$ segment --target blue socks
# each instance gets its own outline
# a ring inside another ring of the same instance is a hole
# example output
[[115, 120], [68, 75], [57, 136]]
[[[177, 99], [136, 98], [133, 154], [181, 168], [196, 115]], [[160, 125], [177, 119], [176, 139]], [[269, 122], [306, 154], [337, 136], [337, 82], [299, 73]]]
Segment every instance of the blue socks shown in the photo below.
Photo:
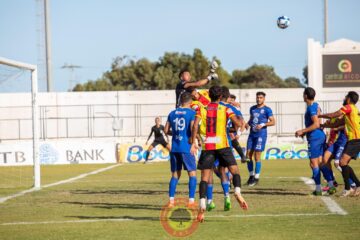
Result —
[[249, 173], [252, 173], [253, 171], [254, 166], [252, 165], [254, 165], [252, 160], [251, 159], [248, 163], [247, 161], [247, 166]]
[[229, 192], [230, 182], [226, 181], [228, 182], [222, 182], [221, 184], [223, 189], [224, 195], [225, 197], [229, 196]]
[[189, 198], [195, 198], [195, 194], [196, 190], [197, 180], [196, 176], [192, 176], [190, 177], [189, 178], [189, 184], [188, 182], [189, 190]]
[[320, 171], [319, 167], [315, 168], [312, 169], [313, 173], [313, 177], [316, 185], [320, 185], [321, 183], [321, 178]]
[[333, 172], [330, 168], [329, 170], [332, 182], [333, 181], [335, 181], [335, 177]]
[[261, 165], [261, 161], [257, 161], [259, 162], [256, 162], [255, 169], [255, 178], [257, 178], [258, 179], [260, 174], [262, 163]]
[[354, 185], [354, 181], [350, 178], [349, 179], [349, 183], [351, 185], [349, 186]]
[[332, 181], [333, 176], [329, 168], [325, 166], [322, 166], [320, 169], [323, 174], [323, 175], [327, 182]]
[[208, 184], [207, 186], [207, 190], [206, 195], [207, 193], [207, 199], [208, 201], [213, 199], [213, 185], [212, 184]]
[[178, 183], [178, 179], [173, 177], [172, 177], [169, 184], [169, 197], [172, 198], [175, 196], [176, 188], [176, 187]]

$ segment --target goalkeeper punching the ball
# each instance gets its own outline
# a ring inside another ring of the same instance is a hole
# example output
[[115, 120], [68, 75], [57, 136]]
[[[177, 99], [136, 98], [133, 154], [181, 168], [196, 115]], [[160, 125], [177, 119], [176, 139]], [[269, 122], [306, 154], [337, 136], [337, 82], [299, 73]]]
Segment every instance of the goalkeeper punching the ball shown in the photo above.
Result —
[[192, 87], [197, 88], [205, 85], [212, 80], [217, 80], [218, 76], [216, 72], [215, 72], [218, 67], [218, 63], [214, 60], [213, 60], [210, 66], [210, 72], [206, 78], [196, 81], [192, 82], [191, 79], [191, 75], [189, 71], [190, 70], [185, 69], [180, 71], [179, 76], [180, 81], [177, 85], [176, 88], [176, 107], [180, 107], [179, 105], [180, 101], [179, 100], [183, 92], [184, 93], [185, 92], [187, 88]]

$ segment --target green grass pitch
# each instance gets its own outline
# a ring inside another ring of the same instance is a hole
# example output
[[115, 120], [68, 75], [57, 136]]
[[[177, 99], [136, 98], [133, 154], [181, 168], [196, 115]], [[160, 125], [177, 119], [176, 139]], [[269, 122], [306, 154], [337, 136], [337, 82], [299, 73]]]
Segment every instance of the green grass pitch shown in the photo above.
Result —
[[[73, 182], [47, 188], [12, 199], [0, 204], [0, 239], [35, 239], [173, 239], [162, 227], [159, 219], [161, 208], [167, 201], [168, 182], [170, 178], [168, 162], [148, 164], [125, 164], [101, 173], [88, 176]], [[214, 188], [215, 210], [206, 214], [206, 220], [188, 239], [301, 239], [360, 239], [360, 197], [339, 198], [343, 185], [338, 186], [338, 193], [330, 197], [349, 214], [347, 215], [332, 215], [321, 198], [310, 195], [311, 190], [299, 177], [310, 177], [311, 173], [307, 161], [301, 160], [264, 160], [260, 184], [252, 188], [243, 185], [242, 192], [249, 204], [250, 210], [243, 212], [232, 197], [232, 211], [223, 212], [223, 199], [221, 186], [219, 180], [215, 179]], [[1, 167], [0, 172], [0, 198], [30, 188], [32, 167]], [[85, 173], [108, 166], [109, 165], [66, 165], [62, 166], [42, 166], [42, 183], [47, 184], [70, 178]], [[184, 171], [176, 192], [178, 197], [187, 197], [187, 175]], [[247, 180], [248, 176], [245, 164], [239, 164], [243, 183]], [[355, 160], [351, 164], [357, 173], [360, 174], [360, 162]], [[341, 175], [335, 170], [338, 181], [342, 184]], [[113, 221], [117, 219], [130, 219], [130, 221]]]

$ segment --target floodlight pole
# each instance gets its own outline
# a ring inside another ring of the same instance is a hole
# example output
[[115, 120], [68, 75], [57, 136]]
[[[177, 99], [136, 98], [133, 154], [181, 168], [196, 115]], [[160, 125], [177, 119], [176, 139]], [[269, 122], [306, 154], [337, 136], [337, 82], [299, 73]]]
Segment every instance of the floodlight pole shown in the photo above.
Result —
[[51, 45], [51, 41], [50, 22], [50, 8], [49, 3], [50, 5], [50, 0], [44, 0], [44, 4], [45, 30], [45, 41], [46, 61], [46, 68], [47, 88], [47, 92], [51, 92], [53, 89], [52, 70], [52, 62]]
[[324, 0], [324, 46], [328, 41], [328, 0]]

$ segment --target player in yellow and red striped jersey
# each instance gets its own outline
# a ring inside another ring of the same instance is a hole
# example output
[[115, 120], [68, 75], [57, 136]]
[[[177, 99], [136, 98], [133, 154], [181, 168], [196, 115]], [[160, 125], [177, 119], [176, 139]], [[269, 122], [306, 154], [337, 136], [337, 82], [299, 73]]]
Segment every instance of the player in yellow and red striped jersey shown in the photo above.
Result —
[[199, 90], [199, 91], [195, 88], [193, 87], [189, 87], [186, 91], [190, 93], [192, 96], [193, 102], [192, 100], [191, 107], [191, 108], [196, 111], [197, 111], [200, 106], [207, 106], [211, 101], [208, 92], [208, 90]]
[[[192, 133], [192, 152], [195, 153], [197, 147], [195, 142], [196, 138], [196, 134], [199, 130], [203, 140], [202, 149], [203, 149], [198, 163], [198, 169], [201, 170], [201, 181], [199, 185], [200, 203], [200, 208], [197, 220], [201, 222], [204, 221], [204, 214], [206, 210], [206, 197], [207, 185], [214, 165], [215, 159], [219, 159], [219, 166], [226, 168], [227, 166], [233, 176], [233, 183], [235, 190], [235, 198], [243, 209], [247, 209], [249, 207], [241, 194], [241, 180], [238, 167], [230, 146], [227, 135], [227, 125], [228, 119], [231, 119], [236, 127], [241, 127], [241, 121], [239, 120], [231, 109], [219, 103], [222, 96], [222, 88], [219, 86], [214, 86], [209, 89], [209, 95], [212, 102], [206, 107], [201, 107], [197, 112]], [[199, 126], [200, 120], [201, 121], [200, 128]]]
[[[324, 152], [323, 160], [321, 164], [325, 165], [326, 164], [328, 168], [329, 168], [331, 172], [331, 176], [333, 176], [333, 183], [336, 188], [338, 185], [333, 174], [331, 166], [331, 160], [334, 159], [334, 165], [340, 172], [341, 173], [342, 172], [342, 168], [340, 166], [340, 158], [344, 150], [347, 140], [347, 138], [345, 132], [345, 126], [343, 125], [335, 128], [330, 128], [329, 136], [325, 153]], [[323, 124], [320, 125], [323, 127], [327, 127], [333, 125], [338, 123], [336, 122], [342, 121], [341, 118], [333, 118], [328, 120]], [[356, 186], [352, 179], [350, 178], [349, 180], [351, 187], [356, 187]], [[330, 190], [329, 186], [323, 188], [323, 191], [326, 191]]]
[[[343, 197], [346, 197], [353, 194], [353, 195], [358, 196], [360, 195], [360, 182], [357, 177], [353, 169], [349, 165], [350, 159], [356, 159], [360, 151], [360, 119], [359, 112], [355, 104], [358, 102], [359, 96], [356, 92], [350, 91], [345, 97], [343, 107], [339, 110], [333, 113], [325, 114], [318, 116], [324, 118], [329, 118], [342, 117], [343, 120], [336, 125], [341, 124], [345, 126], [345, 132], [348, 139], [343, 152], [341, 156], [340, 163], [342, 170], [342, 174], [345, 184], [345, 188], [342, 194]], [[355, 191], [350, 188], [349, 177], [354, 181], [356, 185], [356, 189]], [[331, 127], [337, 127], [335, 124]]]

